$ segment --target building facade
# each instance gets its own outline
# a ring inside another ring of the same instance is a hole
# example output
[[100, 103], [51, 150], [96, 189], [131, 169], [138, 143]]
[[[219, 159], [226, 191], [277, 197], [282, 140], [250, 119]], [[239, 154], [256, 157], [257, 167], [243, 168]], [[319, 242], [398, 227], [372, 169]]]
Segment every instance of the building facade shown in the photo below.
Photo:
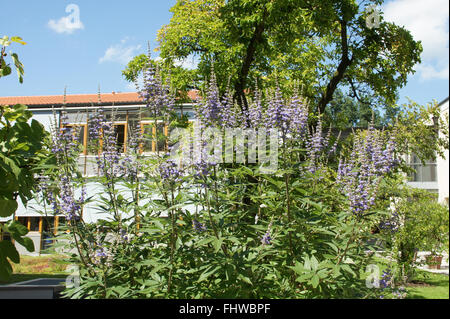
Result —
[[[108, 94], [94, 94], [72, 95], [14, 97], [0, 97], [0, 105], [6, 105], [25, 104], [33, 114], [33, 118], [43, 124], [47, 131], [51, 130], [52, 122], [60, 126], [62, 113], [65, 112], [68, 118], [66, 126], [77, 128], [79, 142], [84, 149], [78, 159], [79, 171], [85, 176], [98, 176], [96, 160], [96, 155], [89, 151], [89, 118], [99, 107], [103, 109], [107, 119], [114, 115], [114, 127], [121, 154], [126, 151], [127, 141], [131, 133], [138, 131], [149, 134], [157, 132], [166, 135], [168, 134], [168, 126], [162, 122], [158, 122], [155, 128], [154, 121], [146, 120], [150, 117], [145, 104], [136, 92], [124, 93], [117, 93], [113, 92]], [[49, 214], [47, 209], [37, 204], [35, 200], [30, 200], [25, 207], [19, 200], [19, 206], [13, 217], [7, 218], [0, 218], [0, 223], [6, 222], [12, 218], [14, 218], [28, 228], [29, 232], [27, 236], [33, 240], [35, 248], [35, 254], [51, 246], [54, 235], [59, 226], [65, 224], [65, 216]], [[105, 214], [99, 214], [93, 206], [88, 204], [83, 209], [83, 220], [90, 223], [106, 218]], [[142, 144], [142, 151], [146, 156], [158, 151], [162, 151], [166, 149], [165, 143], [147, 140]], [[193, 110], [192, 103], [180, 104], [176, 111], [189, 119], [193, 119]], [[90, 182], [86, 186], [86, 194], [95, 194], [98, 198], [101, 194], [100, 186]], [[188, 95], [193, 102], [198, 99], [197, 91], [190, 91]], [[27, 254], [26, 249], [16, 242], [15, 244], [20, 254]], [[9, 239], [8, 234], [0, 234], [0, 239]]]
[[[448, 149], [444, 151], [444, 157], [438, 156], [436, 158], [426, 161], [425, 165], [413, 154], [409, 156], [408, 161], [409, 165], [416, 171], [410, 175], [408, 179], [408, 184], [412, 187], [425, 189], [438, 195], [438, 201], [442, 203], [449, 203], [449, 152]], [[449, 116], [449, 99], [448, 97], [438, 104], [441, 111], [441, 116], [444, 118]], [[442, 134], [442, 129], [439, 133]]]

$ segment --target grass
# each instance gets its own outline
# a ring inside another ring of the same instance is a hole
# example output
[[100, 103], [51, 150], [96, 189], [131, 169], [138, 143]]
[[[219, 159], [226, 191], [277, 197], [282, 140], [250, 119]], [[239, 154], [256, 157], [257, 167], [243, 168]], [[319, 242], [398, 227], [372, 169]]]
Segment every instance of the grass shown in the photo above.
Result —
[[418, 271], [417, 275], [412, 284], [406, 287], [407, 293], [407, 299], [449, 299], [449, 276], [441, 274], [437, 274], [419, 270]]
[[13, 275], [6, 281], [0, 281], [0, 285], [10, 284], [12, 283], [40, 278], [62, 278], [67, 277], [68, 273], [66, 272], [67, 264], [65, 261], [65, 257], [60, 255], [46, 255], [44, 256], [21, 256], [19, 265], [12, 263]]
[[[405, 287], [407, 292], [406, 299], [449, 299], [449, 276], [444, 274], [438, 274], [419, 269], [417, 269], [415, 276]], [[389, 266], [388, 262], [384, 259], [377, 257], [373, 257], [374, 263], [378, 265], [380, 270], [380, 275]], [[365, 279], [365, 275], [361, 277]]]

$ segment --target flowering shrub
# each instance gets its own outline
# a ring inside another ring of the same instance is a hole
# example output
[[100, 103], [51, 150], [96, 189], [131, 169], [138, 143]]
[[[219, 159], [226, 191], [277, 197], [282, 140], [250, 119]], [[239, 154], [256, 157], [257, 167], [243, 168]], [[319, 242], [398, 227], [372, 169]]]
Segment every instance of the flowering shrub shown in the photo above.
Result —
[[[50, 174], [58, 191], [47, 199], [66, 216], [71, 233], [70, 248], [76, 248], [73, 259], [80, 267], [81, 285], [67, 290], [65, 295], [75, 298], [299, 298], [364, 297], [369, 293], [360, 278], [360, 269], [365, 269], [371, 224], [376, 220], [372, 210], [380, 180], [394, 165], [394, 145], [383, 141], [384, 135], [372, 129], [356, 134], [350, 158], [341, 157], [338, 171], [331, 164], [337, 162], [337, 141], [332, 139], [330, 131], [324, 135], [320, 115], [315, 126], [308, 115], [308, 103], [296, 93], [291, 97], [282, 96], [280, 88], [265, 93], [256, 92], [247, 112], [240, 112], [232, 102], [232, 91], [220, 97], [213, 74], [205, 97], [195, 108], [200, 123], [196, 130], [239, 128], [270, 129], [277, 132], [278, 168], [269, 175], [259, 165], [248, 160], [243, 163], [225, 163], [210, 159], [209, 139], [201, 137], [196, 147], [197, 153], [182, 165], [163, 151], [146, 158], [139, 151], [140, 135], [130, 140], [125, 154], [120, 156], [112, 130], [114, 119], [107, 121], [100, 110], [92, 120], [92, 135], [99, 139], [97, 164], [101, 175], [94, 180], [82, 177], [71, 163], [77, 147], [72, 134], [54, 132], [55, 155], [60, 169]], [[149, 64], [141, 94], [155, 120], [174, 119], [174, 100], [169, 89]], [[82, 206], [93, 201], [82, 192], [87, 182], [95, 182], [103, 188], [103, 196], [94, 202], [98, 209], [110, 217], [95, 224], [85, 223], [81, 215]]]

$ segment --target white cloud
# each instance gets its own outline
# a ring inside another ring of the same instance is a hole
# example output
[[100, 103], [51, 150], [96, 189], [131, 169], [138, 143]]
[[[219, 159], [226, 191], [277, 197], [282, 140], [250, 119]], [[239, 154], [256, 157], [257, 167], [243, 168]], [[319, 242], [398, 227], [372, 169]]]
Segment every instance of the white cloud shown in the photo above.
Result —
[[419, 40], [422, 42], [423, 52], [421, 56], [422, 63], [415, 68], [421, 76], [421, 80], [436, 79], [449, 79], [449, 32], [448, 28], [449, 22], [449, 5], [448, 0], [395, 0], [386, 3], [383, 9], [384, 13], [384, 19], [404, 27], [410, 31], [415, 40]]
[[126, 43], [128, 40], [128, 36], [127, 38], [122, 39], [120, 44], [109, 46], [111, 47], [107, 48], [103, 56], [99, 59], [99, 63], [107, 62], [116, 62], [125, 65], [137, 54], [136, 52], [141, 49], [141, 45], [131, 46], [127, 46]]
[[434, 79], [439, 79], [448, 80], [449, 78], [449, 67], [448, 62], [445, 68], [435, 68], [431, 65], [427, 64], [423, 64], [419, 65], [416, 67], [416, 71], [420, 72], [421, 76], [423, 80]]
[[78, 6], [74, 4], [69, 4], [66, 8], [65, 12], [69, 13], [70, 11], [70, 15], [63, 17], [56, 21], [52, 19], [48, 21], [48, 26], [53, 30], [58, 33], [65, 33], [70, 34], [79, 29], [84, 29], [84, 26], [80, 19], [80, 11]]

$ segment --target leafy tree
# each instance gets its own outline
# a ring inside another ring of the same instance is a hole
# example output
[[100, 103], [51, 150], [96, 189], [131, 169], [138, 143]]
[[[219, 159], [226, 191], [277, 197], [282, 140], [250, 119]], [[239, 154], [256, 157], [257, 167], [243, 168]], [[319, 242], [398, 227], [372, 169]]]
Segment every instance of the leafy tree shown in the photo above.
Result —
[[[13, 106], [0, 106], [0, 217], [8, 217], [14, 214], [18, 207], [17, 198], [21, 199], [24, 204], [32, 197], [32, 190], [35, 184], [34, 169], [37, 165], [39, 152], [42, 148], [42, 143], [45, 133], [43, 126], [36, 119], [28, 123], [33, 114], [24, 105], [18, 104]], [[0, 279], [7, 279], [13, 271], [8, 258], [15, 263], [20, 263], [20, 257], [14, 245], [9, 241], [0, 241]], [[24, 237], [28, 231], [26, 227], [13, 220], [6, 225], [2, 225], [1, 230], [9, 233], [13, 239], [22, 245], [30, 252], [35, 249], [31, 238]], [[19, 36], [9, 39], [6, 35], [0, 41], [2, 46], [0, 59], [1, 65], [0, 76], [6, 76], [11, 73], [11, 69], [4, 59], [6, 55], [5, 48], [13, 42], [25, 44]], [[16, 53], [12, 53], [11, 56], [19, 76], [19, 82], [23, 80], [23, 67]]]
[[[187, 95], [187, 92], [191, 89], [197, 88], [198, 76], [197, 70], [189, 70], [179, 66], [175, 66], [171, 61], [153, 60], [149, 60], [153, 67], [160, 69], [162, 77], [164, 81], [170, 81], [171, 87], [178, 89], [177, 95], [181, 102], [191, 102]], [[140, 75], [142, 76], [150, 55], [142, 54], [133, 58], [122, 72], [122, 74], [128, 82], [134, 82], [138, 84]]]
[[386, 243], [387, 253], [390, 254], [396, 263], [395, 276], [401, 281], [411, 281], [414, 277], [415, 271], [415, 267], [418, 263], [416, 260], [416, 252], [420, 250], [430, 251], [435, 254], [441, 253], [448, 250], [449, 223], [448, 206], [437, 202], [436, 194], [431, 193], [426, 190], [412, 188], [404, 185], [404, 178], [395, 178], [387, 179], [383, 182], [380, 193], [384, 195], [386, 201], [385, 205], [390, 206], [391, 215], [383, 220], [379, 225], [382, 237]]
[[388, 121], [387, 117], [382, 115], [378, 109], [373, 109], [370, 107], [370, 103], [360, 102], [345, 95], [339, 88], [335, 93], [332, 101], [327, 106], [325, 110], [325, 119], [329, 124], [325, 126], [330, 126], [341, 129], [345, 129], [357, 127], [365, 128], [371, 123], [376, 127], [380, 127]]
[[411, 100], [410, 102], [399, 107], [398, 113], [394, 120], [395, 121], [397, 140], [397, 147], [400, 154], [416, 154], [423, 163], [427, 160], [434, 158], [438, 155], [444, 158], [444, 150], [449, 148], [449, 120], [448, 115], [442, 114], [437, 102], [435, 101], [426, 105], [421, 105]]
[[413, 66], [420, 61], [421, 43], [413, 40], [409, 31], [392, 23], [381, 20], [377, 28], [369, 28], [366, 24], [367, 14], [363, 3], [378, 5], [383, 4], [381, 0], [366, 1], [344, 0], [323, 1], [317, 0], [179, 0], [171, 9], [173, 16], [169, 24], [162, 27], [158, 34], [162, 58], [169, 60], [182, 59], [194, 54], [199, 56], [198, 70], [205, 80], [209, 76], [212, 64], [223, 92], [229, 81], [235, 92], [234, 98], [244, 111], [249, 107], [245, 92], [253, 86], [257, 78], [261, 84], [263, 79], [269, 84], [275, 81], [299, 81], [303, 87], [303, 93], [320, 112], [324, 113], [338, 87], [348, 87], [354, 98], [374, 104], [391, 104], [396, 101], [398, 89], [406, 85], [407, 75], [414, 72]]

